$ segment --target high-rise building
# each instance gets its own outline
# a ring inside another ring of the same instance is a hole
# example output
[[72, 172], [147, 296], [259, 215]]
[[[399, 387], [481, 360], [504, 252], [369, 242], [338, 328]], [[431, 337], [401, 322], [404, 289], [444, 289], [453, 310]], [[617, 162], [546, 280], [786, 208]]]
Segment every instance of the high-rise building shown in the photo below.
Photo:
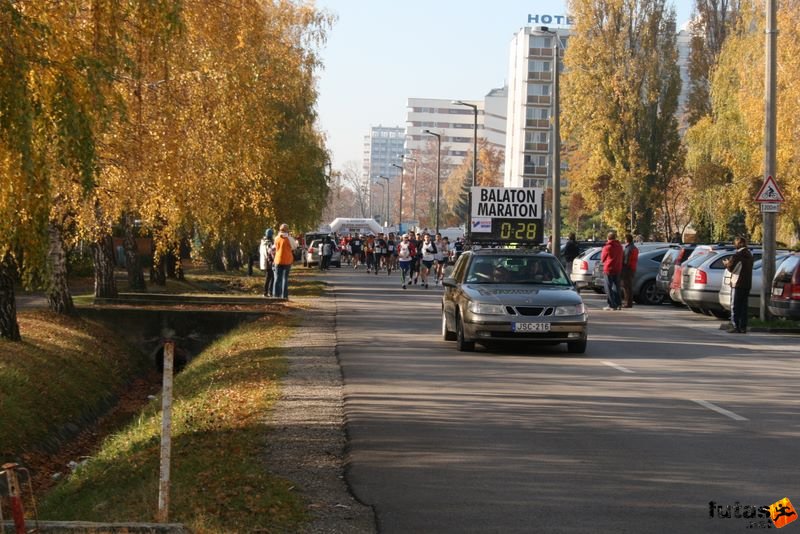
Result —
[[[429, 143], [434, 137], [424, 132], [428, 130], [441, 135], [441, 172], [443, 180], [451, 170], [461, 164], [473, 148], [474, 112], [472, 108], [454, 103], [450, 100], [440, 99], [408, 98], [406, 154], [411, 154], [417, 151], [424, 151]], [[479, 100], [464, 100], [464, 102], [478, 106], [478, 138], [484, 137], [484, 102]]]
[[[554, 71], [556, 63], [554, 59], [554, 34], [526, 26], [512, 38], [510, 51], [506, 127], [504, 186], [509, 187], [546, 187], [552, 180], [552, 170], [553, 146], [551, 118], [554, 110], [553, 93]], [[554, 29], [559, 37], [561, 50], [565, 48], [570, 33], [568, 29]]]
[[404, 128], [397, 126], [391, 127], [378, 126], [370, 128], [370, 133], [364, 137], [364, 145], [362, 169], [362, 175], [371, 182], [375, 181], [381, 176], [392, 178], [399, 175], [399, 170], [391, 165], [399, 162], [398, 156], [404, 153], [405, 133]]

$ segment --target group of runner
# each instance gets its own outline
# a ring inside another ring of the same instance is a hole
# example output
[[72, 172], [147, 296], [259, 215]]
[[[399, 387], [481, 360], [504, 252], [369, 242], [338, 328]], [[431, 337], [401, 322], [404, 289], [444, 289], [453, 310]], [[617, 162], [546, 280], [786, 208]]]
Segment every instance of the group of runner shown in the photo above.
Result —
[[419, 285], [427, 290], [431, 275], [436, 286], [443, 280], [445, 267], [450, 259], [450, 246], [449, 239], [438, 234], [433, 237], [428, 233], [416, 233], [412, 231], [398, 237], [393, 233], [363, 236], [356, 234], [348, 238], [343, 238], [340, 244], [343, 253], [355, 270], [364, 265], [367, 273], [377, 274], [384, 270], [389, 276], [394, 271], [400, 271], [403, 290], [410, 285]]

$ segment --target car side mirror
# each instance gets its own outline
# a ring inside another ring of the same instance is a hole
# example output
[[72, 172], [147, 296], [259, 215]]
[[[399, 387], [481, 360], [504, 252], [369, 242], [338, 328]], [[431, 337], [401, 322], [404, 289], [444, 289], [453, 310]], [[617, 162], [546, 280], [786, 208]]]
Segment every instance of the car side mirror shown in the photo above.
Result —
[[447, 287], [457, 287], [457, 283], [455, 279], [451, 277], [447, 277], [443, 279], [442, 284]]

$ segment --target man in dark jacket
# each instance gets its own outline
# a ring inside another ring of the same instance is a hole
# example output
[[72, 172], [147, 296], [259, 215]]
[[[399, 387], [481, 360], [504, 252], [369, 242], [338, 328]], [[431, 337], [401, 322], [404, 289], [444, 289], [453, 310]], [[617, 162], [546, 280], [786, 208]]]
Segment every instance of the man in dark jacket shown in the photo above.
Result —
[[624, 305], [625, 308], [632, 308], [633, 304], [633, 281], [638, 263], [639, 250], [634, 243], [634, 239], [631, 233], [627, 233], [625, 237], [626, 244], [623, 249], [623, 260], [621, 278], [622, 289], [625, 302]]
[[606, 310], [621, 310], [620, 281], [620, 277], [622, 269], [623, 257], [623, 249], [615, 231], [610, 231], [608, 235], [607, 241], [602, 250], [601, 257], [605, 279], [605, 287], [608, 305], [602, 309]]
[[571, 271], [573, 260], [578, 257], [579, 253], [579, 249], [576, 238], [576, 234], [573, 232], [569, 234], [569, 238], [566, 244], [565, 244], [563, 256], [565, 261], [565, 265], [568, 272]]
[[735, 254], [723, 261], [726, 269], [732, 273], [730, 282], [731, 288], [731, 325], [728, 329], [728, 333], [746, 333], [748, 317], [748, 298], [752, 284], [753, 256], [746, 244], [746, 240], [742, 237], [738, 237], [734, 240], [734, 244], [737, 249]]

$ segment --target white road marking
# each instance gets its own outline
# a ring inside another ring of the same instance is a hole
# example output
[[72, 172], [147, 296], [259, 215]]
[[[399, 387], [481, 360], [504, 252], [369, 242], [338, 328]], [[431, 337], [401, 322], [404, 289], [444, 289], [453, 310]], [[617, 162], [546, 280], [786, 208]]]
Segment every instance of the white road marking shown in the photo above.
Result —
[[745, 421], [749, 419], [722, 408], [711, 403], [707, 401], [691, 399], [693, 403], [694, 402], [704, 407], [726, 416], [732, 419], [739, 421]]
[[635, 372], [625, 367], [619, 365], [612, 362], [607, 361], [601, 362], [606, 365], [614, 368], [624, 373], [634, 374]]

